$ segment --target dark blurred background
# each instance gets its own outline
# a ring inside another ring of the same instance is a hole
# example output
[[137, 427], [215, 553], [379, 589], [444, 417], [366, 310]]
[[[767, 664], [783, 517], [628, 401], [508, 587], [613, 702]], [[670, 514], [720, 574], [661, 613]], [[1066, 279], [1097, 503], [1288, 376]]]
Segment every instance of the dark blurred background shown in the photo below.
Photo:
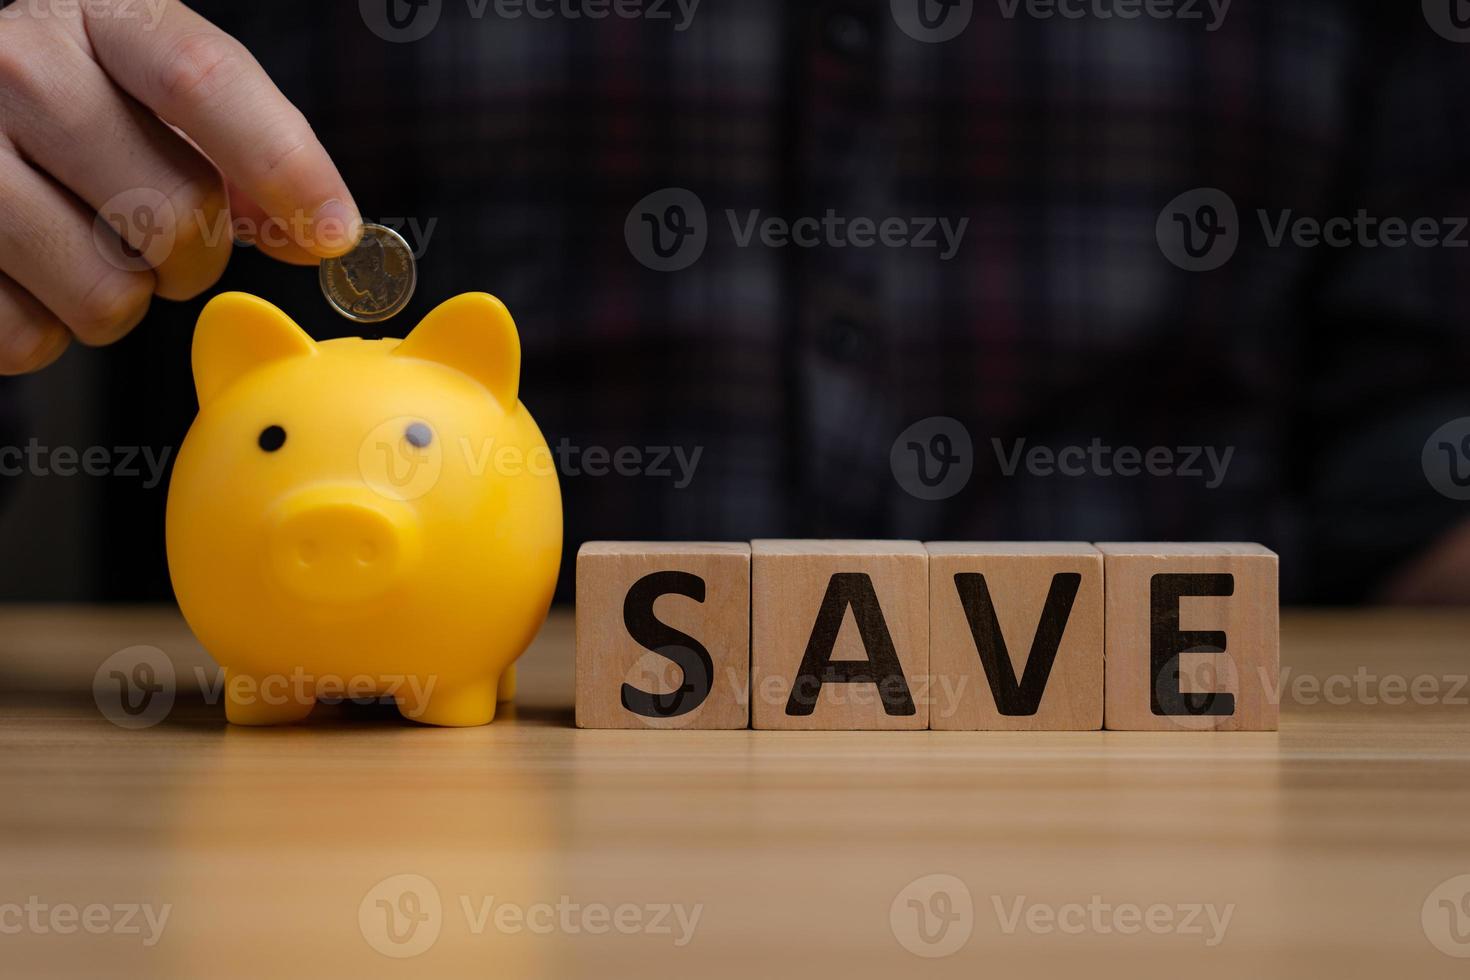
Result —
[[[1466, 248], [1445, 244], [1273, 245], [1258, 216], [1435, 219], [1443, 238], [1470, 209], [1469, 48], [1438, 29], [1433, 4], [1236, 0], [1221, 21], [1205, 2], [1188, 7], [1200, 17], [1102, 17], [1090, 0], [1075, 20], [996, 0], [948, 7], [921, 1], [703, 0], [691, 16], [672, 1], [594, 20], [594, 6], [558, 0], [546, 18], [453, 0], [374, 0], [404, 23], [439, 17], [422, 39], [385, 38], [369, 3], [197, 2], [194, 6], [245, 42], [317, 128], [369, 219], [398, 223], [421, 254], [417, 297], [383, 332], [400, 336], [437, 303], [468, 289], [497, 293], [517, 317], [525, 348], [522, 396], [554, 447], [638, 447], [646, 464], [664, 447], [700, 454], [693, 476], [563, 474], [569, 555], [584, 538], [740, 539], [755, 536], [1259, 540], [1279, 550], [1287, 601], [1362, 602], [1451, 533], [1467, 515], [1422, 454], [1433, 432], [1469, 415]], [[5, 476], [0, 599], [163, 600], [171, 595], [163, 549], [166, 487], [127, 476], [67, 477]], [[40, 376], [0, 383], [14, 445], [177, 448], [195, 411], [188, 342], [203, 299], [156, 305], [143, 325], [115, 348], [73, 351]], [[952, 258], [941, 247], [740, 244], [748, 220], [827, 215], [845, 218], [969, 221]], [[1223, 473], [1121, 476], [1091, 465], [1082, 476], [1003, 466], [1014, 448], [1088, 446], [1210, 450], [1230, 461]], [[241, 248], [218, 288], [246, 290], [278, 304], [319, 339], [361, 332], [327, 308], [312, 269], [284, 266]], [[656, 271], [624, 226], [638, 202], [667, 218], [665, 187], [689, 189], [706, 212], [707, 248], [687, 269]], [[932, 449], [937, 417], [954, 418], [971, 444], [968, 481], [940, 500], [902, 470], [911, 426]], [[1219, 215], [1229, 261], [1202, 272], [1169, 239], [1173, 201], [1201, 187], [1218, 190], [1178, 205], [1202, 240]], [[957, 37], [935, 42], [932, 34], [967, 17]]]

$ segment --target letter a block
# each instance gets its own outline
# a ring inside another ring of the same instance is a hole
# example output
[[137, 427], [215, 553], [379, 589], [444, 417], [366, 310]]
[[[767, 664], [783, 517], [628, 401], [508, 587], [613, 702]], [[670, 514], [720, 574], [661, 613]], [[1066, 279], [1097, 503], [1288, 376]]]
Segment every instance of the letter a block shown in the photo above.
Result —
[[1257, 544], [1119, 544], [1098, 544], [1105, 560], [1105, 728], [1117, 730], [1174, 731], [1272, 731], [1278, 728], [1279, 628], [1278, 561], [1276, 554]]
[[915, 730], [928, 728], [929, 623], [928, 618], [928, 555], [918, 542], [759, 540], [752, 543], [752, 718], [757, 729], [860, 730]]
[[1102, 554], [1090, 544], [1054, 542], [976, 543], [930, 542], [931, 686], [930, 727], [936, 730], [1099, 730], [1103, 724], [1104, 587]]
[[577, 557], [576, 724], [583, 728], [744, 729], [749, 722], [750, 548], [746, 543], [677, 543], [586, 542]]

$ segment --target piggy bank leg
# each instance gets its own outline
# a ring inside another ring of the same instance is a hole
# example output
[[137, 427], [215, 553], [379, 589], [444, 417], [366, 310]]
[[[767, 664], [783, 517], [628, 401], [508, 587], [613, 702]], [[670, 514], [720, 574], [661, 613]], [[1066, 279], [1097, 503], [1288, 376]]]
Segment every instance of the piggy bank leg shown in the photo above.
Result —
[[224, 686], [226, 717], [231, 724], [246, 726], [270, 726], [287, 724], [304, 720], [312, 711], [315, 701], [300, 692], [263, 682], [261, 678], [243, 674], [237, 671], [226, 670]]
[[514, 700], [517, 690], [516, 664], [510, 664], [503, 672], [499, 680], [496, 698], [498, 702], [508, 702]]
[[471, 680], [449, 679], [439, 677], [428, 683], [412, 686], [412, 690], [398, 697], [399, 712], [406, 718], [425, 724], [447, 727], [470, 727], [488, 724], [493, 720], [496, 708], [497, 679], [493, 678], [480, 678]]

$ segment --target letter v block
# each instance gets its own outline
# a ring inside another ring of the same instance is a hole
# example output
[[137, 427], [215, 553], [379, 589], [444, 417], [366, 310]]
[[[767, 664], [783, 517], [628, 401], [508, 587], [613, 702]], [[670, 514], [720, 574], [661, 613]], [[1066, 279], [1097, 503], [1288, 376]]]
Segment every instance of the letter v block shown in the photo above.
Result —
[[750, 617], [750, 547], [744, 543], [681, 543], [587, 542], [577, 553], [576, 724], [583, 728], [619, 728], [744, 729], [749, 722]]
[[1120, 730], [1175, 731], [1275, 731], [1279, 725], [1279, 630], [1278, 557], [1258, 544], [1098, 544], [1105, 560], [1106, 674], [1105, 728]]
[[931, 656], [931, 728], [938, 730], [1099, 730], [1103, 723], [1103, 557], [1092, 544], [1053, 542], [929, 542], [930, 562]]
[[755, 729], [912, 730], [928, 728], [929, 621], [927, 552], [918, 542], [759, 540], [752, 543], [752, 716]]

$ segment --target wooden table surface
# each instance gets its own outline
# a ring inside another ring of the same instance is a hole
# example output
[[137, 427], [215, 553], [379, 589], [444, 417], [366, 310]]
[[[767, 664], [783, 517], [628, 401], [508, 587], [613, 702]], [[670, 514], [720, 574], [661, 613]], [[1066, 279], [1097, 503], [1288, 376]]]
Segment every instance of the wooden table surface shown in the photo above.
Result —
[[[772, 977], [1466, 977], [1470, 952], [1470, 866], [1470, 614], [1300, 612], [1283, 616], [1283, 730], [1272, 734], [679, 733], [578, 731], [572, 727], [572, 619], [558, 613], [523, 663], [520, 702], [489, 728], [447, 731], [407, 725], [386, 708], [324, 707], [304, 726], [265, 730], [226, 727], [222, 710], [190, 689], [210, 663], [171, 609], [0, 608], [0, 976], [151, 977]], [[105, 720], [91, 691], [94, 672], [111, 653], [139, 643], [164, 650], [179, 679], [177, 702], [158, 725], [129, 731]]]

